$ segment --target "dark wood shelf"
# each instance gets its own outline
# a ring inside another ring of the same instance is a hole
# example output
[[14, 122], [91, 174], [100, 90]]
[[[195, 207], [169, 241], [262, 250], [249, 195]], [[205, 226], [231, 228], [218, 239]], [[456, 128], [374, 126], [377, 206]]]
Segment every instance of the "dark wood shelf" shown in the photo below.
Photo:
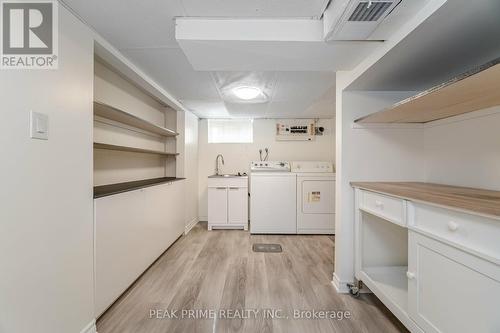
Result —
[[161, 151], [145, 149], [131, 147], [125, 146], [114, 145], [101, 143], [97, 143], [95, 142], [93, 146], [96, 149], [112, 150], [119, 151], [132, 152], [139, 153], [152, 154], [164, 156], [175, 156], [180, 155], [177, 153], [172, 153]]
[[355, 120], [356, 123], [425, 123], [495, 106], [500, 105], [500, 57], [494, 60], [464, 73], [452, 79], [393, 105], [391, 107]]
[[153, 133], [163, 136], [167, 137], [171, 137], [179, 135], [174, 131], [164, 127], [159, 126], [141, 118], [129, 113], [116, 108], [104, 103], [98, 101], [94, 101], [94, 115], [98, 116], [115, 121], [134, 127]]
[[94, 199], [135, 190], [149, 187], [166, 183], [182, 180], [186, 178], [166, 177], [160, 177], [162, 178], [157, 178], [126, 182], [104, 185], [94, 187]]

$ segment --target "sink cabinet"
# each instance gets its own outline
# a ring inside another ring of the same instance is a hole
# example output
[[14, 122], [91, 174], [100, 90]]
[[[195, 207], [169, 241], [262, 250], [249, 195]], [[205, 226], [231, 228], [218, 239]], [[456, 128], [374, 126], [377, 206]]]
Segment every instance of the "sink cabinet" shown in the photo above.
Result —
[[208, 179], [208, 230], [217, 229], [227, 229], [240, 228], [248, 231], [248, 177], [218, 177]]

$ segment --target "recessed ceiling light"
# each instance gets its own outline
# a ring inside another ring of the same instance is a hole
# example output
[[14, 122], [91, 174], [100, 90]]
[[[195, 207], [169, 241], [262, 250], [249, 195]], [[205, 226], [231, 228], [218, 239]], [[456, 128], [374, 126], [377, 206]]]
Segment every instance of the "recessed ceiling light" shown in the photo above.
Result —
[[240, 86], [233, 89], [233, 92], [235, 96], [243, 100], [251, 100], [256, 98], [262, 95], [262, 91], [260, 88], [248, 86]]

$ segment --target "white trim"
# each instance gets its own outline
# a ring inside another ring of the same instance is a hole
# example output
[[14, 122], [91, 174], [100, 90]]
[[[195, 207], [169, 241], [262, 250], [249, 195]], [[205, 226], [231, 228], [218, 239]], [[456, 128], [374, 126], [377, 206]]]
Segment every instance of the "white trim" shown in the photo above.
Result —
[[82, 329], [80, 333], [97, 333], [96, 321], [95, 319], [90, 323], [86, 326], [86, 327]]
[[352, 129], [424, 129], [426, 124], [420, 123], [354, 123], [356, 122], [352, 123]]
[[349, 289], [347, 285], [350, 282], [342, 282], [338, 277], [334, 271], [333, 275], [332, 280], [331, 282], [338, 294], [339, 293], [349, 293]]
[[196, 217], [194, 218], [185, 226], [185, 230], [184, 234], [187, 235], [190, 231], [199, 221]]
[[208, 216], [199, 216], [198, 219], [200, 222], [208, 222]]

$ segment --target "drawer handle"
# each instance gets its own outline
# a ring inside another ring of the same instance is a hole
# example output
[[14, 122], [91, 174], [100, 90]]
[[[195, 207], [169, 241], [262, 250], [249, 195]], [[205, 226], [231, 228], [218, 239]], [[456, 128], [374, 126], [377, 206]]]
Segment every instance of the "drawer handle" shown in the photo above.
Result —
[[449, 221], [448, 224], [448, 228], [449, 230], [454, 232], [458, 230], [459, 226], [456, 222], [452, 221]]
[[378, 200], [375, 201], [375, 206], [378, 207], [378, 208], [383, 210], [384, 209], [384, 205], [383, 202], [382, 202]]
[[409, 280], [413, 280], [415, 278], [415, 274], [411, 272], [407, 271], [406, 274], [406, 275]]
[[236, 187], [229, 187], [230, 190], [237, 190], [240, 188]]
[[216, 187], [217, 190], [224, 190], [227, 188], [225, 187]]

